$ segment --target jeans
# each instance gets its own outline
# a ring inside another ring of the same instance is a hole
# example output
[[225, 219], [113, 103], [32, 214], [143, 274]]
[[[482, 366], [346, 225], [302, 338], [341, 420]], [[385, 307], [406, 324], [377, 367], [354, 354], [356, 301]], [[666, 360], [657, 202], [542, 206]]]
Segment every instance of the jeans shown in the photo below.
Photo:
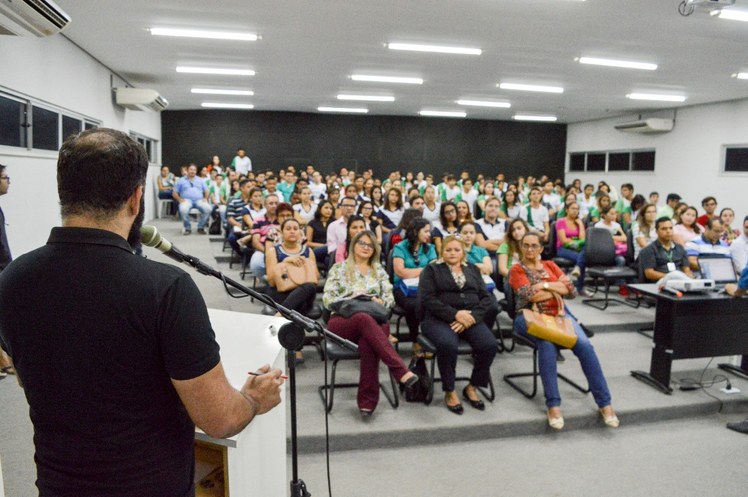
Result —
[[585, 253], [583, 249], [581, 252], [576, 252], [570, 249], [563, 247], [559, 247], [557, 250], [557, 257], [558, 257], [572, 261], [580, 268], [580, 274], [577, 280], [576, 287], [579, 292], [584, 288], [585, 271]]
[[477, 387], [487, 387], [490, 379], [490, 368], [497, 351], [497, 344], [496, 339], [484, 322], [479, 322], [461, 333], [454, 332], [446, 322], [427, 316], [421, 324], [422, 333], [436, 345], [436, 358], [442, 382], [442, 389], [446, 392], [451, 392], [455, 390], [455, 380], [459, 341], [463, 339], [469, 342], [473, 350], [475, 357], [474, 365], [470, 379], [470, 384]]
[[[538, 361], [539, 371], [545, 394], [547, 408], [557, 407], [561, 405], [561, 399], [558, 384], [556, 359], [557, 355], [556, 345], [548, 341], [536, 338], [528, 334], [526, 322], [523, 313], [519, 311], [513, 325], [515, 332], [527, 337], [536, 344], [538, 352]], [[591, 343], [584, 333], [576, 319], [569, 315], [573, 323], [577, 338], [576, 344], [571, 350], [579, 359], [584, 373], [587, 379], [592, 394], [598, 407], [602, 408], [611, 404], [611, 395], [609, 390], [598, 359]]]
[[183, 221], [184, 230], [191, 230], [192, 228], [189, 212], [192, 208], [196, 208], [200, 211], [200, 215], [198, 223], [198, 229], [205, 229], [208, 223], [212, 209], [206, 200], [202, 199], [198, 200], [193, 200], [185, 199], [180, 202], [179, 209], [180, 215]]
[[313, 249], [315, 255], [315, 259], [318, 264], [322, 264], [325, 268], [328, 267], [329, 255], [329, 251], [327, 246], [317, 247]]
[[251, 255], [249, 267], [252, 274], [259, 277], [264, 276], [266, 272], [265, 253], [261, 251], [257, 250]]

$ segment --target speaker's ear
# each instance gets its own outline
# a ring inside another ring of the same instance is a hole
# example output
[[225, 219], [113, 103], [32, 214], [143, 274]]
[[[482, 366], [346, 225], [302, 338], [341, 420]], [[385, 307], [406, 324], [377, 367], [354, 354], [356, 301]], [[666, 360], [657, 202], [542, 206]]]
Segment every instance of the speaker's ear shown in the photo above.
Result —
[[287, 350], [302, 350], [305, 333], [301, 327], [293, 323], [287, 323], [282, 325], [278, 333], [279, 344]]

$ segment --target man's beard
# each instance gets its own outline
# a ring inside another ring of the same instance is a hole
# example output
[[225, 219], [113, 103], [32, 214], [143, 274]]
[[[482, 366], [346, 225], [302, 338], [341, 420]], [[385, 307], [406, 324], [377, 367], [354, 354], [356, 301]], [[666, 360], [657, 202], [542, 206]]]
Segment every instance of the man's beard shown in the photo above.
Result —
[[136, 250], [140, 247], [141, 243], [141, 238], [140, 229], [142, 226], [144, 219], [145, 206], [144, 197], [141, 197], [139, 211], [129, 232], [127, 240], [132, 249]]

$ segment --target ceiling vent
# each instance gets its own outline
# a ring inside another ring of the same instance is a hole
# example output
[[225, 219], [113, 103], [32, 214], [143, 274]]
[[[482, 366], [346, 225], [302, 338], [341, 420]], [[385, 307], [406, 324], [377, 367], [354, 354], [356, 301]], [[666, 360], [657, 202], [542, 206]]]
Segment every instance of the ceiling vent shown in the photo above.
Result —
[[123, 107], [131, 110], [146, 111], [155, 111], [159, 112], [165, 110], [168, 106], [168, 101], [160, 95], [157, 91], [149, 89], [123, 88], [116, 88], [115, 91], [117, 104]]
[[0, 35], [11, 35], [22, 36], [33, 35], [39, 37], [43, 37], [56, 34], [63, 30], [71, 21], [70, 17], [51, 0], [0, 0]]
[[647, 119], [617, 124], [616, 123], [615, 129], [619, 131], [625, 132], [647, 134], [657, 134], [671, 132], [674, 126], [674, 119], [656, 118], [649, 118]]

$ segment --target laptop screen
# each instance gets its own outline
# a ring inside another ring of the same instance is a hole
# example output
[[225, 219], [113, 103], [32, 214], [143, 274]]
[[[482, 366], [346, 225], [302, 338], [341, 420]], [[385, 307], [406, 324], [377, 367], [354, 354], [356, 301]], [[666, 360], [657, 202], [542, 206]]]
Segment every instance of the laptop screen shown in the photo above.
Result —
[[714, 280], [716, 284], [735, 283], [737, 280], [731, 257], [698, 257], [698, 262], [702, 278]]

